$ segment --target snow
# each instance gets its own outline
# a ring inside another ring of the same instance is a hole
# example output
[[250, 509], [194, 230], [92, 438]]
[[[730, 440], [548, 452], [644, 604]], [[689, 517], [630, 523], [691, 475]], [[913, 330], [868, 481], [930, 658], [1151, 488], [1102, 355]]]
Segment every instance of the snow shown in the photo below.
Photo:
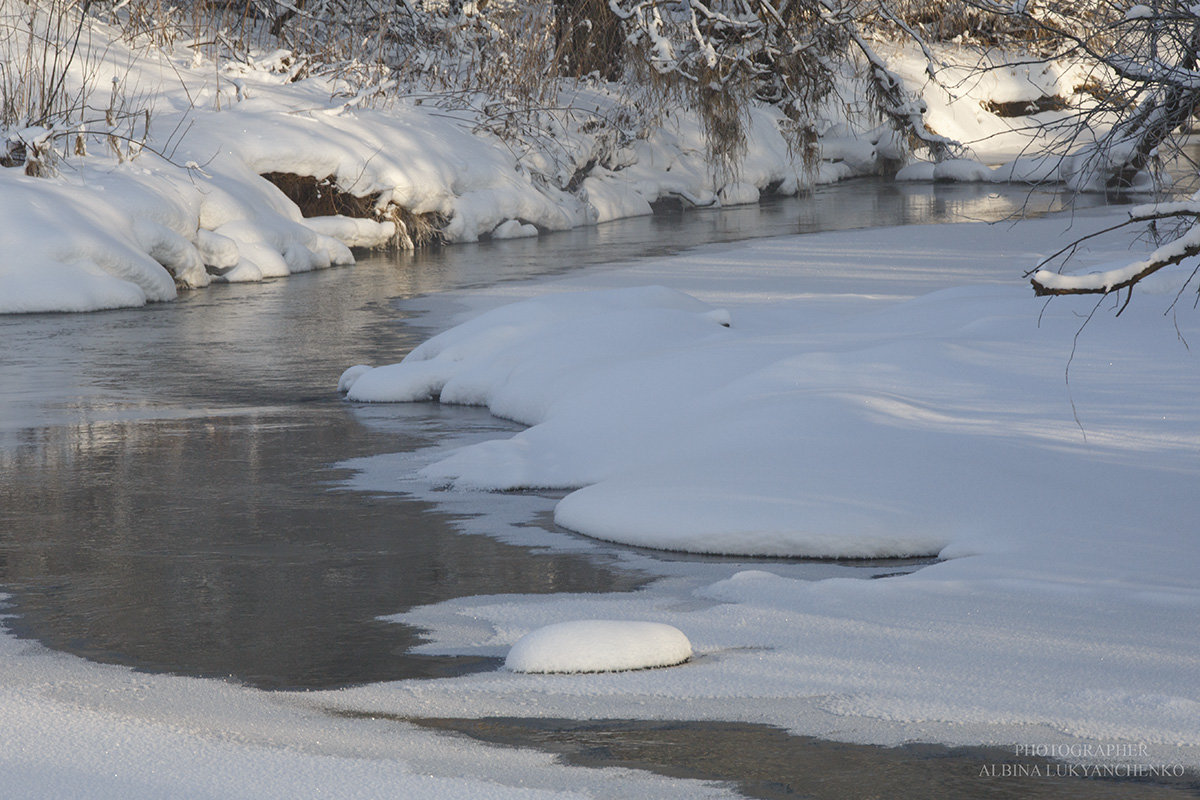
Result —
[[[780, 133], [780, 112], [756, 106], [746, 114], [746, 154], [733, 175], [713, 174], [698, 116], [674, 109], [631, 145], [616, 147], [577, 121], [612, 116], [622, 101], [616, 92], [578, 86], [566, 92], [561, 104], [577, 109], [552, 122], [544, 144], [518, 147], [476, 129], [479, 119], [406, 96], [373, 105], [365, 94], [347, 98], [346, 86], [334, 78], [300, 78], [290, 53], [276, 49], [250, 54], [245, 62], [210, 64], [198, 49], [175, 53], [127, 42], [112, 28], [93, 21], [85, 50], [67, 75], [73, 97], [112, 93], [119, 104], [149, 113], [150, 138], [114, 157], [103, 139], [91, 141], [91, 155], [56, 159], [52, 176], [30, 181], [13, 169], [0, 169], [0, 236], [12, 252], [30, 255], [2, 266], [0, 312], [81, 311], [171, 300], [177, 288], [196, 289], [216, 281], [253, 282], [354, 262], [350, 247], [378, 247], [393, 241], [395, 226], [389, 219], [303, 218], [298, 208], [260, 175], [277, 172], [330, 181], [343, 191], [375, 199], [376, 211], [395, 204], [414, 214], [440, 214], [443, 236], [452, 243], [525, 236], [650, 213], [655, 202], [674, 199], [689, 207], [755, 203], [767, 190], [791, 195], [812, 184], [876, 173], [906, 157], [888, 126], [867, 127], [847, 108], [862, 105], [861, 98], [823, 110], [822, 161], [809, 174]], [[976, 148], [972, 160], [939, 165], [914, 165], [900, 175], [907, 180], [1026, 180], [1031, 171], [1003, 169], [995, 175], [986, 167], [1028, 149], [1028, 119], [1000, 120], [979, 103], [1069, 93], [1081, 75], [1060, 65], [999, 64], [984, 74], [969, 73], [974, 55], [947, 51], [942, 86], [926, 81], [922, 57], [906, 52], [895, 53], [899, 70], [928, 106], [930, 127]], [[1071, 173], [1047, 166], [1042, 177], [1069, 180]], [[31, 141], [52, 131], [28, 129], [16, 132]], [[558, 189], [573, 177], [582, 177], [577, 192]], [[13, 35], [3, 46], [19, 48], [22, 35]]]
[[[1060, 369], [1031, 374], [1024, 348], [1039, 357], [1025, 288], [947, 289], [892, 308], [819, 323], [819, 336], [772, 308], [767, 329], [747, 311], [716, 309], [673, 288], [639, 286], [593, 292], [554, 293], [494, 309], [417, 347], [402, 363], [356, 373], [341, 380], [350, 400], [374, 402], [428, 400], [485, 406], [499, 416], [533, 426], [510, 440], [485, 442], [455, 453], [421, 471], [434, 485], [493, 490], [584, 487], [559, 503], [555, 519], [563, 526], [604, 539], [642, 546], [724, 554], [827, 557], [881, 557], [935, 555], [964, 531], [1006, 519], [1005, 504], [960, 463], [1018, 463], [1008, 430], [1036, 461], [1042, 449], [1072, 448], [1078, 430], [1066, 407], [1051, 415], [1028, 398], [1059, 396]], [[1044, 328], [1069, 329], [1072, 317], [1043, 319]], [[911, 469], [912, 454], [919, 452], [931, 463], [924, 472]], [[1005, 353], [980, 367], [980, 353]], [[814, 320], [798, 308], [789, 318]]]
[[[0, 261], [0, 313], [61, 310], [80, 311], [142, 304], [149, 300], [166, 300], [175, 297], [175, 286], [169, 274], [145, 251], [129, 216], [121, 208], [99, 203], [85, 205], [72, 203], [72, 189], [0, 170], [0, 206], [5, 221], [0, 226], [0, 247], [8, 256]], [[143, 227], [139, 231], [148, 243], [156, 245], [168, 240], [160, 228]]]
[[395, 223], [388, 221], [380, 221], [339, 216], [312, 217], [305, 219], [305, 225], [318, 233], [338, 240], [350, 247], [375, 248], [384, 246], [396, 233]]
[[491, 233], [492, 238], [497, 239], [507, 239], [533, 237], [538, 235], [538, 231], [535, 225], [529, 224], [522, 224], [519, 220], [511, 219], [497, 226]]
[[[53, 175], [32, 181], [15, 169], [0, 169], [0, 235], [10, 251], [30, 256], [4, 265], [0, 313], [55, 310], [85, 311], [173, 299], [177, 287], [193, 289], [218, 281], [253, 282], [354, 262], [350, 247], [378, 247], [391, 241], [397, 230], [389, 219], [303, 218], [297, 206], [260, 175], [282, 173], [331, 181], [339, 190], [374, 199], [377, 211], [395, 204], [416, 215], [440, 214], [442, 236], [451, 243], [527, 236], [651, 212], [651, 203], [671, 196], [692, 205], [753, 203], [768, 186], [791, 194], [801, 189], [800, 170], [779, 131], [779, 113], [758, 107], [748, 117], [748, 153], [735, 179], [716, 179], [709, 167], [700, 123], [695, 114], [669, 113], [648, 136], [606, 158], [588, 173], [578, 194], [559, 189], [544, 176], [567, 177], [603, 147], [596, 134], [585, 133], [569, 110], [544, 150], [521, 147], [475, 130], [479, 119], [407, 96], [370, 108], [358, 97], [347, 101], [339, 81], [321, 78], [296, 79], [280, 50], [240, 63], [208, 64], [198, 50], [177, 54], [129, 44], [109, 27], [94, 21], [88, 50], [69, 76], [75, 94], [96, 91], [96, 75], [114, 74], [123, 99], [135, 89], [154, 121], [147, 142], [115, 159], [102, 139], [92, 143], [93, 155], [56, 159]], [[605, 114], [619, 100], [600, 90], [579, 91], [568, 99], [578, 110]], [[20, 45], [18, 36], [4, 40], [6, 49]], [[50, 132], [25, 130], [27, 140]]]
[[1059, 155], [1040, 157], [1032, 155], [1069, 138], [1070, 124], [1078, 112], [1072, 109], [1028, 113], [1013, 117], [1002, 117], [987, 109], [990, 105], [1030, 103], [1046, 98], [1072, 99], [1091, 76], [1081, 65], [1065, 61], [1006, 57], [996, 50], [983, 54], [965, 47], [958, 49], [940, 46], [935, 54], [938, 60], [936, 81], [926, 74], [927, 61], [921, 52], [911, 47], [889, 54], [891, 65], [920, 96], [926, 107], [926, 127], [967, 146], [966, 160], [994, 167], [994, 171], [963, 165], [948, 174], [934, 176], [932, 164], [914, 161], [902, 172], [906, 180], [1008, 181], [1015, 182], [1068, 182], [1073, 170]]
[[[349, 367], [338, 384], [353, 402], [433, 401], [476, 404], [529, 427], [511, 437], [444, 442], [436, 451], [355, 461], [361, 480], [451, 506], [476, 490], [569, 489], [552, 507], [559, 525], [601, 539], [642, 547], [752, 556], [937, 557], [917, 573], [875, 580], [798, 578], [790, 564], [655, 566], [661, 577], [637, 594], [473, 597], [407, 611], [396, 619], [430, 631], [422, 653], [509, 655], [510, 671], [292, 695], [94, 665], [0, 635], [0, 765], [8, 795], [104, 797], [465, 796], [727, 796], [725, 790], [611, 770], [599, 775], [554, 765], [549, 756], [489, 749], [416, 732], [394, 717], [516, 715], [586, 718], [735, 719], [775, 724], [797, 733], [873, 743], [1143, 742], [1145, 759], [1200, 767], [1200, 592], [1196, 591], [1200, 374], [1186, 345], [1200, 333], [1194, 313], [1162, 319], [1179, 281], [1161, 273], [1119, 318], [1063, 300], [1035, 307], [1018, 275], [1073, 234], [1063, 218], [1005, 226], [961, 225], [789, 237], [588, 272], [558, 284], [510, 283], [443, 301], [467, 305], [475, 317], [431, 339], [400, 364]], [[290, 171], [446, 218], [451, 241], [536, 233], [648, 213], [653, 202], [672, 197], [693, 205], [752, 202], [769, 186], [790, 193], [804, 185], [769, 109], [751, 111], [747, 159], [735, 180], [713, 181], [696, 118], [666, 114], [664, 126], [591, 171], [577, 195], [551, 188], [502, 143], [472, 132], [473, 120], [435, 112], [408, 98], [370, 109], [321, 78], [293, 82], [278, 52], [239, 66], [130, 48], [101, 30], [87, 63], [153, 97], [156, 138], [136, 159], [67, 159], [49, 179], [0, 170], [0, 312], [85, 311], [163, 301], [213, 281], [257, 281], [353, 261], [349, 246], [373, 246], [396, 233], [388, 221], [309, 218], [259, 174]], [[1005, 65], [968, 87], [951, 71], [941, 86], [925, 83], [915, 58], [905, 77], [922, 91], [933, 130], [980, 146], [976, 160], [910, 167], [905, 177], [929, 180], [1071, 178], [1071, 166], [1012, 158], [1029, 144], [1015, 132], [1030, 120], [1000, 120], [978, 104], [1066, 94], [1080, 76], [1068, 69]], [[818, 181], [872, 172], [898, 152], [886, 131], [858, 131], [833, 114]], [[669, 664], [685, 647], [697, 657], [681, 669], [543, 676], [517, 670], [580, 654], [585, 666], [610, 668], [625, 645]], [[478, 532], [537, 538], [539, 546], [585, 547], [496, 514], [460, 516]], [[1110, 261], [1114, 241], [1099, 239], [1079, 263], [1090, 271]], [[489, 504], [537, 511], [539, 498], [488, 495]], [[595, 145], [575, 130], [556, 144], [574, 153]]]
[[[355, 460], [358, 486], [408, 492], [453, 510], [476, 490], [552, 487], [572, 490], [547, 504], [562, 527], [625, 544], [699, 552], [836, 557], [928, 555], [938, 560], [910, 574], [877, 580], [807, 580], [777, 563], [726, 566], [724, 574], [663, 566], [660, 580], [634, 594], [468, 597], [399, 614], [395, 619], [430, 630], [424, 653], [497, 655], [540, 627], [583, 619], [648, 619], [686, 631], [696, 656], [685, 668], [611, 675], [539, 676], [498, 673], [355, 689], [330, 699], [341, 707], [391, 713], [568, 717], [732, 719], [775, 724], [801, 734], [883, 744], [924, 741], [965, 744], [1137, 742], [1146, 746], [1139, 760], [1200, 766], [1199, 674], [1200, 596], [1195, 587], [1197, 498], [1200, 374], [1186, 345], [1200, 334], [1195, 314], [1162, 317], [1185, 275], [1164, 275], [1118, 317], [1105, 306], [1084, 325], [1094, 301], [1035, 303], [1020, 279], [1021, 266], [1057, 249], [1072, 235], [1062, 217], [1007, 225], [969, 224], [842, 232], [758, 241], [592, 271], [554, 283], [506, 284], [422, 304], [469, 310], [464, 322], [430, 339], [402, 362], [364, 372], [349, 386], [352, 399], [422, 399], [479, 404], [530, 427], [513, 435], [448, 443], [426, 453]], [[1124, 217], [1117, 211], [1080, 211], [1074, 221], [1094, 231]], [[1111, 257], [1111, 235], [1076, 256], [1085, 267]], [[485, 518], [462, 524], [472, 533], [493, 532]]]
[[103, 799], [174, 797], [261, 800], [319, 796], [332, 798], [457, 797], [533, 800], [541, 798], [732, 797], [729, 791], [692, 781], [661, 778], [621, 769], [595, 771], [559, 766], [550, 755], [485, 747], [465, 740], [440, 737], [396, 720], [341, 715], [301, 693], [268, 693], [218, 681], [143, 674], [124, 668], [92, 664], [15, 639], [0, 633], [0, 774], [4, 775], [3, 797], [18, 800], [52, 797]]
[[370, 365], [359, 364], [346, 369], [339, 378], [338, 389], [339, 392], [347, 392], [356, 380], [363, 374], [373, 369]]
[[614, 620], [581, 620], [557, 623], [530, 632], [517, 641], [510, 650], [505, 663], [507, 670], [523, 673], [580, 673], [622, 671], [679, 665], [692, 656], [691, 645], [686, 636], [676, 628], [658, 622]]
[[940, 163], [914, 162], [901, 169], [896, 176], [896, 181], [981, 182], [992, 182], [995, 178], [994, 170], [972, 159], [949, 159]]

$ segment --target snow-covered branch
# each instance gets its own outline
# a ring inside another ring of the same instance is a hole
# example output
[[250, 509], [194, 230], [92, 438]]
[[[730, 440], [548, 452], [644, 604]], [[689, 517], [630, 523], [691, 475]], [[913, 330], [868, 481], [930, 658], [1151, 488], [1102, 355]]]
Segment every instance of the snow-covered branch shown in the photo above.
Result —
[[858, 32], [851, 22], [847, 21], [844, 25], [851, 39], [866, 58], [870, 66], [867, 75], [876, 100], [876, 107], [892, 124], [897, 131], [910, 137], [928, 149], [934, 160], [939, 161], [956, 156], [962, 148], [960, 143], [931, 131], [926, 127], [924, 117], [926, 109], [922, 100], [905, 89], [903, 82], [897, 74], [889, 68]]
[[709, 124], [710, 146], [721, 157], [736, 153], [739, 114], [744, 113], [744, 104], [752, 100], [777, 106], [792, 122], [799, 141], [814, 140], [819, 105], [834, 92], [835, 83], [854, 72], [865, 82], [874, 110], [914, 146], [926, 148], [936, 161], [955, 155], [959, 144], [927, 128], [924, 104], [904, 83], [871, 41], [882, 35], [893, 38], [896, 30], [913, 39], [931, 61], [933, 53], [913, 26], [907, 24], [900, 13], [882, 3], [832, 0], [739, 0], [663, 2], [659, 0], [609, 0], [612, 11], [627, 26], [630, 40], [656, 74], [691, 86], [699, 97], [698, 107], [713, 120]]
[[1081, 243], [1081, 239], [1042, 262], [1032, 274], [1031, 283], [1037, 296], [1077, 294], [1107, 294], [1131, 288], [1142, 280], [1164, 268], [1178, 264], [1200, 253], [1200, 200], [1195, 199], [1188, 201], [1146, 204], [1133, 207], [1126, 222], [1099, 233], [1103, 233], [1131, 224], [1148, 222], [1152, 224], [1165, 219], [1192, 219], [1186, 232], [1157, 248], [1146, 258], [1117, 268], [1082, 274], [1065, 275], [1041, 267]]
[[1046, 270], [1037, 270], [1031, 280], [1035, 293], [1040, 296], [1076, 294], [1107, 294], [1132, 287], [1140, 281], [1164, 268], [1178, 264], [1188, 258], [1200, 254], [1200, 225], [1193, 225], [1184, 235], [1155, 250], [1148, 258], [1116, 269], [1079, 275], [1065, 275]]

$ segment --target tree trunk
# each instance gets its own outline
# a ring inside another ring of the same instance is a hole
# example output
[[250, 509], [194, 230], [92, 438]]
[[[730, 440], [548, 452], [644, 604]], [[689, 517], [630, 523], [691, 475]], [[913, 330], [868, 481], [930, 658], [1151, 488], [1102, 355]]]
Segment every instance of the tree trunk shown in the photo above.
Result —
[[[1117, 125], [1107, 141], [1110, 148], [1128, 144], [1132, 145], [1129, 153], [1121, 162], [1112, 164], [1106, 183], [1107, 188], [1127, 188], [1132, 185], [1137, 174], [1143, 170], [1154, 156], [1160, 146], [1170, 140], [1176, 130], [1187, 123], [1200, 105], [1200, 89], [1195, 85], [1194, 76], [1200, 51], [1200, 25], [1195, 25], [1187, 37], [1180, 60], [1161, 80], [1158, 89], [1128, 118]], [[1143, 67], [1139, 67], [1136, 74], [1129, 74], [1118, 65], [1113, 68], [1125, 77], [1153, 84], [1157, 79], [1145, 76]], [[1181, 73], [1182, 78], [1172, 77], [1173, 72]]]

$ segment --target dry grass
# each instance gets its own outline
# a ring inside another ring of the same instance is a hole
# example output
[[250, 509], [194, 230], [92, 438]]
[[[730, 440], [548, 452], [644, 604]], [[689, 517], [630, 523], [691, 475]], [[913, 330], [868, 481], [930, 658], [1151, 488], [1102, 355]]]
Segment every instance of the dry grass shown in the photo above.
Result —
[[1070, 108], [1070, 104], [1067, 99], [1057, 95], [1042, 97], [1032, 101], [1025, 101], [1003, 102], [989, 101], [982, 104], [987, 111], [1001, 117], [1017, 117], [1049, 111], [1061, 111]]
[[69, 77], [87, 50], [81, 46], [87, 24], [79, 4], [73, 0], [51, 0], [47, 2], [32, 2], [28, 0], [0, 0], [0, 126], [7, 128], [32, 127], [50, 127], [59, 122], [77, 117], [82, 113], [86, 98], [84, 91], [72, 89]]
[[271, 172], [260, 176], [273, 184], [298, 206], [305, 217], [328, 216], [339, 215], [358, 218], [376, 218], [375, 210], [380, 194], [376, 193], [361, 197], [340, 190], [332, 177], [321, 179], [289, 173]]
[[298, 206], [304, 217], [339, 216], [394, 222], [398, 231], [389, 245], [401, 249], [410, 249], [446, 242], [441, 232], [447, 220], [441, 215], [433, 213], [418, 215], [392, 202], [381, 206], [379, 193], [359, 196], [340, 190], [332, 176], [321, 179], [289, 173], [272, 172], [260, 176], [273, 184]]

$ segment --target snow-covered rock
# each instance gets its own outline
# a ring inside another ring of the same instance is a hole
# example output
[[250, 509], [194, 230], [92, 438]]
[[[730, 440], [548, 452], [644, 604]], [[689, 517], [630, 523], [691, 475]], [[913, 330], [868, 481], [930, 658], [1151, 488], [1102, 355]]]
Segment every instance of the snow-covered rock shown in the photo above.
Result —
[[644, 621], [584, 620], [553, 624], [530, 632], [515, 643], [508, 654], [505, 665], [509, 671], [532, 673], [566, 673], [622, 671], [679, 665], [692, 657], [692, 648], [688, 638], [678, 629], [667, 624]]
[[491, 235], [493, 239], [508, 239], [535, 237], [539, 234], [536, 226], [529, 224], [524, 224], [515, 219], [510, 219], [500, 224], [492, 231]]

